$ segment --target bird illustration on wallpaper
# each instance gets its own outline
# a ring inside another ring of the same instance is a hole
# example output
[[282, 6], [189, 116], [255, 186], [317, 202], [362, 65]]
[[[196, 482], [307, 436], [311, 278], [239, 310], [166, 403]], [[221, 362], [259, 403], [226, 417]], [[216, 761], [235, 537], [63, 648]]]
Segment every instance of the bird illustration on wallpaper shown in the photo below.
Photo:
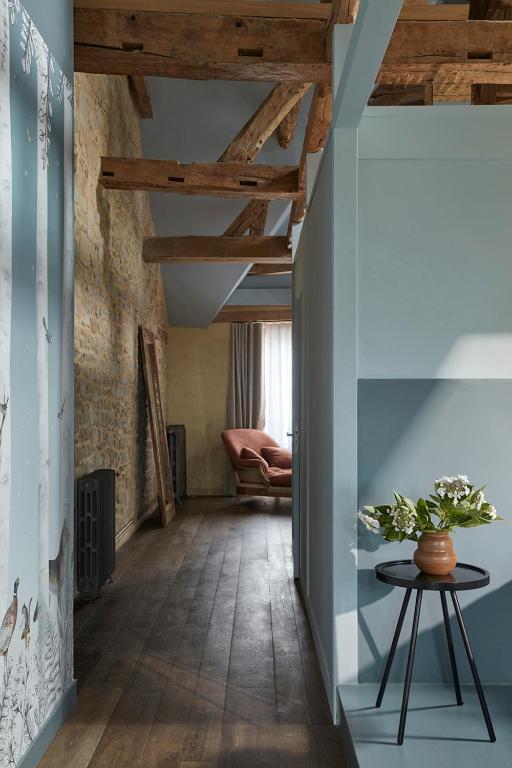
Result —
[[17, 578], [14, 583], [13, 598], [4, 616], [0, 629], [0, 654], [4, 659], [4, 687], [6, 686], [7, 680], [7, 656], [17, 622], [18, 608], [18, 598], [17, 594], [19, 586], [19, 578]]

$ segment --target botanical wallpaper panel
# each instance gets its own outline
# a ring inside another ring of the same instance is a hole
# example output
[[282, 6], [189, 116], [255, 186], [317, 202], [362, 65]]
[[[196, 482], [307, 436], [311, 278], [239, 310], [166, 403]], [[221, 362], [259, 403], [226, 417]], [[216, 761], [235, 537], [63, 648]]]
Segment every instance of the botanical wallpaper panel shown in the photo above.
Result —
[[72, 87], [20, 0], [0, 0], [0, 768], [17, 765], [73, 681], [72, 647], [73, 425], [73, 260], [72, 237]]

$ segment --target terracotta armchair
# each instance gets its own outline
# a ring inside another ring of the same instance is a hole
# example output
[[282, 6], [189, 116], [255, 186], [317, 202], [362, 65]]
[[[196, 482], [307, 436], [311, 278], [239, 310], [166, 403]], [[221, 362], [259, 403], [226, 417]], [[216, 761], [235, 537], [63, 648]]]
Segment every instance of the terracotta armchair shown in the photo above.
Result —
[[222, 438], [230, 459], [234, 471], [238, 495], [255, 495], [281, 497], [292, 497], [292, 485], [291, 452], [282, 448], [267, 434], [260, 430], [246, 429], [230, 429], [222, 432]]

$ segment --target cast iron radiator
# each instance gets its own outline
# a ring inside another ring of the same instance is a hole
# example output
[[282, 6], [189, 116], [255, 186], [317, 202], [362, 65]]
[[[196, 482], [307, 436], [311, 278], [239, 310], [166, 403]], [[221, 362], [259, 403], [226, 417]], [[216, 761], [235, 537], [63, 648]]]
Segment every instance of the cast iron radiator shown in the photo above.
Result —
[[115, 471], [110, 469], [100, 469], [80, 479], [77, 485], [76, 525], [77, 537], [77, 587], [80, 592], [97, 595], [107, 580], [111, 579], [115, 566]]

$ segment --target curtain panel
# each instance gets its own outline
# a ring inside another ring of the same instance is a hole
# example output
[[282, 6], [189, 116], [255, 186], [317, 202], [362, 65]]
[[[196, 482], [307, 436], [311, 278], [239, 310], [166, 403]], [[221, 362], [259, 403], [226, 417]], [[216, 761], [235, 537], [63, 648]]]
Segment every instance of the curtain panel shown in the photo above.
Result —
[[258, 429], [263, 429], [265, 417], [264, 381], [263, 364], [263, 323], [232, 323], [231, 334], [230, 378], [228, 404], [228, 427], [239, 429], [247, 428]]

